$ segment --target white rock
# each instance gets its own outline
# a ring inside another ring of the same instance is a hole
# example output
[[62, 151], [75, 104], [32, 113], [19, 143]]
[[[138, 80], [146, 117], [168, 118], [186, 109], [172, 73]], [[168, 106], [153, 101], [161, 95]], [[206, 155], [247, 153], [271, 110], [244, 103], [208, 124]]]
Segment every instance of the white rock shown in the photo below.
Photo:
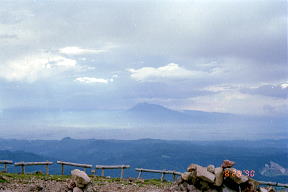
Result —
[[197, 178], [199, 178], [210, 183], [214, 183], [215, 179], [215, 175], [212, 173], [206, 170], [208, 169], [206, 167], [198, 166], [197, 165], [196, 174]]
[[210, 165], [207, 167], [207, 171], [212, 172], [210, 173], [215, 173], [215, 166], [214, 165]]
[[260, 187], [259, 190], [261, 192], [267, 192], [269, 191], [265, 188]]
[[218, 167], [216, 168], [215, 169], [215, 180], [214, 185], [217, 186], [221, 186], [223, 183], [223, 168], [222, 167]]
[[71, 171], [72, 179], [76, 184], [77, 187], [82, 188], [89, 183], [90, 183], [91, 179], [89, 177], [84, 171], [80, 171], [79, 169], [75, 169]]
[[76, 188], [73, 188], [73, 192], [82, 192], [84, 191], [80, 188], [78, 187], [74, 187]]
[[188, 181], [191, 174], [191, 172], [185, 172], [181, 174], [181, 176], [184, 181]]

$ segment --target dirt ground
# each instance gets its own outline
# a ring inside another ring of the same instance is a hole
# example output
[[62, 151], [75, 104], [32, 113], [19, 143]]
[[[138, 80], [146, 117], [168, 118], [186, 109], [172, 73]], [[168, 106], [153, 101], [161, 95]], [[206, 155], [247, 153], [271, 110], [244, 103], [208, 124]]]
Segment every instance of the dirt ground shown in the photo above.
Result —
[[[67, 187], [71, 179], [67, 176], [24, 176], [8, 174], [9, 175], [0, 175], [0, 192], [61, 192], [70, 191]], [[157, 180], [148, 180], [124, 179], [114, 179], [108, 178], [94, 177], [92, 179], [93, 189], [98, 192], [174, 192], [173, 188], [173, 184], [169, 182], [161, 182]]]

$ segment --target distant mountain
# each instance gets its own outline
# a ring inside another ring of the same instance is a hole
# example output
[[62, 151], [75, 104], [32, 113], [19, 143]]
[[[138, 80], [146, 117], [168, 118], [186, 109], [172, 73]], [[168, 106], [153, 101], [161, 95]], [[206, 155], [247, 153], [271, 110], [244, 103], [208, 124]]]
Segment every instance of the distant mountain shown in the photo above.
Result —
[[[127, 140], [118, 140], [74, 139], [67, 137], [61, 140], [20, 140], [0, 139], [0, 148], [5, 150], [0, 152], [0, 159], [6, 159], [16, 161], [43, 161], [50, 160], [54, 162], [57, 160], [70, 161], [78, 163], [86, 163], [95, 165], [108, 164], [114, 165], [117, 164], [129, 164], [132, 168], [126, 171], [127, 176], [136, 176], [135, 168], [168, 169], [175, 170], [183, 172], [190, 163], [196, 163], [205, 166], [212, 164], [219, 166], [224, 159], [229, 159], [236, 162], [235, 168], [242, 170], [255, 170], [255, 179], [282, 182], [288, 179], [287, 175], [277, 175], [272, 178], [268, 177], [260, 172], [265, 164], [272, 161], [284, 167], [288, 167], [288, 155], [286, 145], [288, 140], [239, 141], [171, 141], [155, 139]], [[51, 168], [51, 173], [59, 173], [60, 170], [59, 165], [55, 164]], [[31, 167], [30, 171], [44, 167]], [[119, 172], [112, 171], [112, 177], [114, 173], [119, 177]], [[155, 174], [150, 176], [159, 177]], [[282, 167], [279, 170], [283, 172]]]
[[189, 123], [193, 122], [193, 119], [190, 118], [192, 117], [182, 112], [172, 110], [164, 107], [160, 105], [144, 103], [139, 103], [132, 108], [128, 110], [126, 114], [127, 114], [129, 118], [137, 120], [142, 120], [148, 123], [151, 122], [156, 123], [154, 122], [161, 123], [170, 123], [174, 124]]
[[[134, 139], [144, 138], [189, 140], [193, 139], [198, 140], [233, 140], [243, 138], [247, 139], [288, 138], [288, 133], [287, 129], [288, 123], [288, 118], [280, 117], [248, 116], [236, 114], [209, 112], [190, 110], [178, 111], [166, 108], [160, 105], [145, 103], [139, 103], [130, 109], [114, 111], [109, 110], [103, 111], [94, 110], [84, 111], [61, 111], [57, 110], [53, 111], [22, 110], [4, 110], [1, 117], [0, 126], [2, 129], [0, 136], [8, 138], [46, 138], [59, 139], [67, 136], [81, 138]], [[42, 131], [33, 131], [36, 129]]]
[[13, 160], [14, 162], [21, 161], [45, 161], [49, 159], [50, 158], [44, 157], [44, 156], [29, 152], [19, 151], [20, 150], [14, 151], [4, 150], [0, 150], [0, 159], [3, 160]]

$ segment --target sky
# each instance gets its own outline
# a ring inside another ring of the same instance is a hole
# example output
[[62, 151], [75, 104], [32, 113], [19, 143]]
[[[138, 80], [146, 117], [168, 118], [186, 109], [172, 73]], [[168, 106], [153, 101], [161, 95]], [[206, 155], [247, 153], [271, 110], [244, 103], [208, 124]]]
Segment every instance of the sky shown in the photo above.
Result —
[[25, 0], [15, 1], [1, 0], [0, 12], [0, 111], [20, 109], [88, 111], [92, 110], [124, 110], [143, 102], [158, 104], [174, 110], [195, 110], [238, 114], [268, 116], [288, 114], [287, 18], [287, 1], [283, 0], [235, 0], [231, 1], [225, 0], [157, 1], [141, 0], [137, 1], [127, 0], [115, 1], [69, 0]]

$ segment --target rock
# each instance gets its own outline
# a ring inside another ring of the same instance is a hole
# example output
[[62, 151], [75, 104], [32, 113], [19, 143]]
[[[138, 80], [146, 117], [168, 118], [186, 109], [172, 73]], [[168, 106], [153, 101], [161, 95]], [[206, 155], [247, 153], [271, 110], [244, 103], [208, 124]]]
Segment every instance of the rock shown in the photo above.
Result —
[[188, 192], [200, 192], [202, 191], [198, 189], [193, 185], [189, 185], [191, 184], [187, 185], [187, 188]]
[[129, 177], [128, 180], [130, 182], [134, 182], [138, 179], [130, 177]]
[[78, 187], [74, 187], [76, 188], [73, 188], [73, 192], [82, 192], [84, 191], [80, 188]]
[[42, 187], [38, 185], [32, 185], [31, 187], [30, 185], [29, 191], [32, 192], [39, 192], [43, 190], [43, 187]]
[[190, 164], [187, 169], [187, 172], [193, 172], [191, 171], [196, 170], [199, 165], [195, 164]]
[[201, 180], [199, 183], [201, 191], [205, 191], [209, 189], [209, 183], [205, 181]]
[[72, 179], [75, 183], [77, 187], [82, 188], [86, 186], [84, 185], [87, 185], [91, 180], [87, 174], [83, 171], [80, 171], [79, 169], [75, 169], [71, 171]]
[[205, 192], [218, 192], [218, 190], [216, 189], [209, 189]]
[[223, 168], [230, 168], [235, 165], [235, 162], [228, 160], [224, 160], [221, 166]]
[[179, 185], [185, 181], [181, 178], [183, 177], [178, 177], [175, 182], [176, 185]]
[[86, 187], [82, 190], [85, 192], [96, 192], [97, 191], [96, 188], [95, 189], [92, 183], [90, 183], [86, 185]]
[[268, 187], [267, 190], [269, 192], [276, 192], [276, 190], [272, 187]]
[[269, 192], [266, 188], [260, 187], [259, 190], [259, 192]]
[[223, 168], [222, 167], [218, 167], [216, 168], [215, 169], [215, 180], [214, 185], [219, 187], [220, 186], [223, 184]]
[[187, 190], [188, 184], [185, 182], [181, 184], [180, 183], [179, 187], [181, 191], [187, 191], [188, 189]]
[[255, 183], [249, 180], [248, 182], [242, 184], [241, 187], [241, 191], [244, 192], [256, 192], [256, 188]]
[[70, 181], [67, 186], [69, 190], [70, 189], [74, 189], [72, 188], [76, 187], [76, 183], [74, 181]]
[[181, 178], [185, 181], [188, 181], [191, 177], [191, 172], [185, 172], [181, 174]]
[[231, 189], [225, 186], [222, 190], [222, 192], [238, 192], [236, 191]]
[[242, 173], [241, 171], [234, 168], [226, 168], [225, 171], [226, 173], [228, 170], [228, 174], [229, 176], [228, 177], [234, 182], [238, 184], [241, 184], [247, 182], [249, 180], [248, 176], [244, 176], [244, 175], [238, 173]]
[[210, 165], [207, 167], [207, 171], [212, 172], [210, 173], [215, 173], [215, 166], [214, 165]]
[[214, 183], [215, 179], [215, 175], [212, 173], [206, 170], [208, 169], [200, 166], [197, 166], [196, 173], [196, 177], [201, 179], [210, 183]]

